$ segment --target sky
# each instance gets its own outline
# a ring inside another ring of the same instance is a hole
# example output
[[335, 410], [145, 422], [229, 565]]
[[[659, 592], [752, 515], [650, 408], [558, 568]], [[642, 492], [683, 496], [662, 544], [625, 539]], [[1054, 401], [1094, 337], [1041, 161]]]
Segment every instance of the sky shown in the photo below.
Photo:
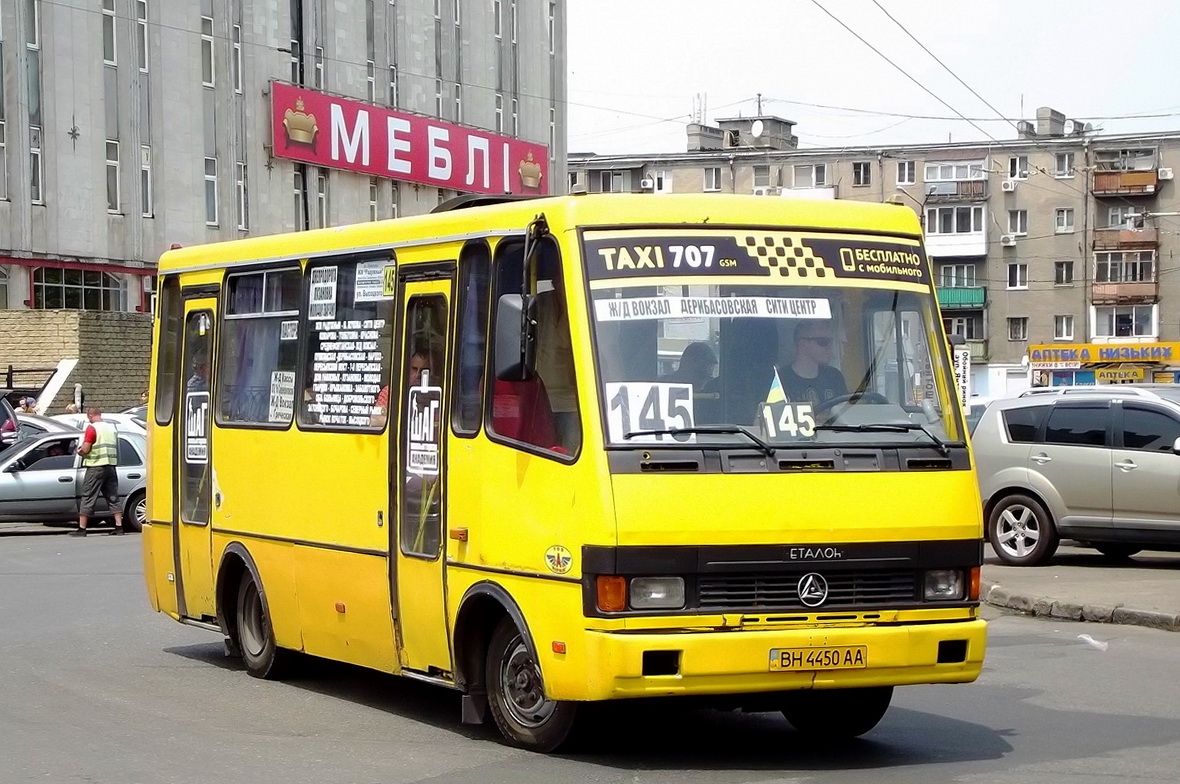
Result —
[[757, 94], [761, 93], [762, 114], [793, 120], [801, 149], [888, 144], [1016, 139], [1015, 119], [1035, 120], [1036, 107], [1049, 106], [1106, 134], [1180, 130], [1180, 80], [1176, 77], [1180, 40], [1180, 4], [1174, 0], [1139, 0], [1132, 4], [1071, 0], [568, 0], [568, 152], [606, 154], [684, 152], [687, 124], [703, 105], [705, 121], [758, 114]]

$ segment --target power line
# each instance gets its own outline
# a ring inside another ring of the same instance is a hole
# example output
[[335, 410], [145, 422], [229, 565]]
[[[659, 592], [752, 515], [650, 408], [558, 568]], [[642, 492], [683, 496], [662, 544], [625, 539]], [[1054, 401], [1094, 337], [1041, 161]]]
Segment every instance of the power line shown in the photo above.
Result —
[[[1004, 119], [1004, 115], [964, 81], [948, 66], [932, 52], [882, 6], [878, 0], [872, 0], [875, 5], [909, 37], [964, 87], [983, 103], [1000, 117]], [[1008, 121], [1019, 133], [1019, 128], [1009, 120]]]
[[810, 0], [813, 4], [839, 24], [845, 29], [925, 92], [978, 130], [993, 141], [998, 141], [989, 133], [969, 119], [907, 72], [828, 10], [816, 0]]

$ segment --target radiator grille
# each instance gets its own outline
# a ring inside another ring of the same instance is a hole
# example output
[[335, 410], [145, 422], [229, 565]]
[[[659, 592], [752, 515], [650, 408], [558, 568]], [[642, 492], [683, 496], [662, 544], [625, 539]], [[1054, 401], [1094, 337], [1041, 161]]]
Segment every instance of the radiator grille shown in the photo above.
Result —
[[914, 603], [917, 599], [918, 576], [915, 570], [877, 569], [867, 570], [816, 572], [823, 575], [828, 584], [828, 597], [818, 608], [805, 606], [799, 599], [798, 586], [800, 579], [806, 572], [778, 572], [714, 575], [701, 575], [698, 582], [700, 608], [746, 611], [842, 608]]

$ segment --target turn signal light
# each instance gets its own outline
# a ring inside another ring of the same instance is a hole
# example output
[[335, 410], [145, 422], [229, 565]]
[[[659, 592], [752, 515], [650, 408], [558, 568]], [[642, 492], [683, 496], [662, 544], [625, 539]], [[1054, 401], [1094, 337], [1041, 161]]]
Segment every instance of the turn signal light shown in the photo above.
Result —
[[979, 601], [980, 595], [981, 567], [975, 567], [970, 570], [969, 581], [969, 599], [973, 601]]
[[597, 605], [599, 610], [607, 612], [618, 612], [626, 609], [627, 589], [626, 578], [619, 576], [609, 576], [599, 575], [596, 581]]

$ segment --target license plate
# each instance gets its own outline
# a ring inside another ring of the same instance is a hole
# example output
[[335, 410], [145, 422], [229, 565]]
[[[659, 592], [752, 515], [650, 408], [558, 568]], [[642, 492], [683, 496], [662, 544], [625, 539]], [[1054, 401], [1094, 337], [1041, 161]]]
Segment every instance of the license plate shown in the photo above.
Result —
[[801, 671], [867, 668], [867, 646], [859, 646], [829, 646], [770, 649], [769, 663], [771, 671]]

